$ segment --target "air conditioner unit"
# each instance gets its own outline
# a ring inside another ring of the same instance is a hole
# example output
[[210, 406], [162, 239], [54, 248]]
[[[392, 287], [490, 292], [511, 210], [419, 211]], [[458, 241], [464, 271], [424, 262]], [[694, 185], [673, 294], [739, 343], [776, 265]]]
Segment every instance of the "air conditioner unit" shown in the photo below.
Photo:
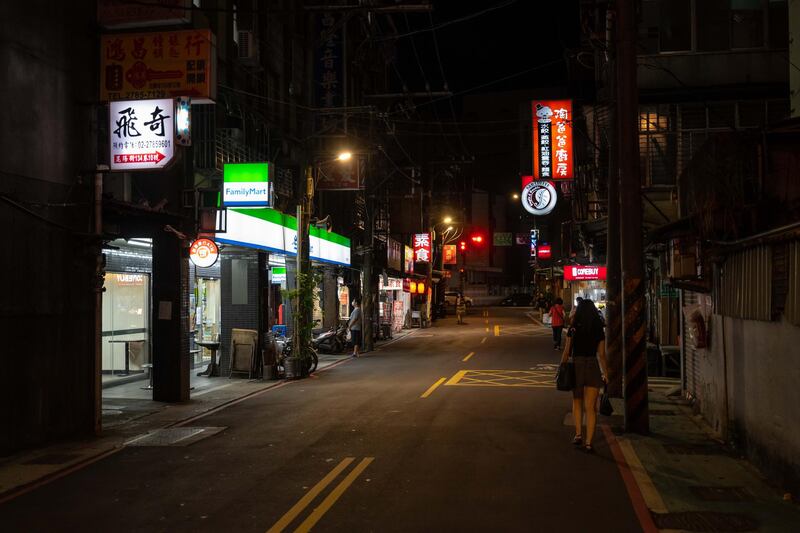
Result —
[[243, 64], [250, 65], [256, 65], [258, 61], [258, 42], [253, 31], [249, 30], [240, 30], [238, 33], [238, 58]]

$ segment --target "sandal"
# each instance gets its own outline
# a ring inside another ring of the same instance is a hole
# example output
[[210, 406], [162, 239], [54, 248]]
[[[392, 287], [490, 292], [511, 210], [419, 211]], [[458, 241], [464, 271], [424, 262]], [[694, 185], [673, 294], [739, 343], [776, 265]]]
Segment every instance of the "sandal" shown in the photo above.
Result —
[[582, 443], [582, 437], [581, 435], [577, 435], [573, 438], [572, 443], [572, 444], [576, 446], [580, 446]]
[[592, 445], [590, 444], [586, 444], [584, 447], [585, 452], [591, 454], [595, 453], [595, 451]]

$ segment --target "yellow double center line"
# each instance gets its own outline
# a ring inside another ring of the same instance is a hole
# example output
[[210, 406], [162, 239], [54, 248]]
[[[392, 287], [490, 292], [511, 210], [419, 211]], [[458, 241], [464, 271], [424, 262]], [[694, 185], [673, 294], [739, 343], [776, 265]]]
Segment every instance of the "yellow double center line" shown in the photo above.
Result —
[[[338, 465], [313, 487], [266, 532], [269, 533], [278, 533], [284, 530], [331, 482], [356, 459], [352, 457], [346, 457]], [[349, 487], [374, 459], [374, 457], [366, 457], [360, 461], [356, 467], [344, 478], [295, 530], [295, 532], [308, 532], [336, 502]]]

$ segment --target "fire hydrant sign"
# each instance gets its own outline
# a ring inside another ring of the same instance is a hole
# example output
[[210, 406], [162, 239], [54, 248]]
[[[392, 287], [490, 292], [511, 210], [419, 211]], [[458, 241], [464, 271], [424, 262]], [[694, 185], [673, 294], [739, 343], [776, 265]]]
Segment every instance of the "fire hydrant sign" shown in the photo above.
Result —
[[430, 233], [421, 233], [419, 234], [415, 234], [413, 238], [413, 242], [414, 258], [415, 262], [429, 262], [430, 260], [431, 250]]
[[156, 170], [166, 167], [174, 157], [174, 105], [172, 99], [121, 101], [110, 103], [109, 116], [110, 162], [111, 170], [123, 171], [138, 170]]

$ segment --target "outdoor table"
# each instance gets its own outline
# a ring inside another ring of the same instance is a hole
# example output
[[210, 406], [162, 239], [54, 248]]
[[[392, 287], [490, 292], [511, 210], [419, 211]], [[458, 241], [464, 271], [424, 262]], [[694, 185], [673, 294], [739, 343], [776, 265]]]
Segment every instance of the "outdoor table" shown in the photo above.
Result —
[[[144, 342], [146, 339], [131, 339], [121, 340], [114, 339], [107, 341], [110, 343], [125, 343], [125, 366], [124, 373], [115, 374], [121, 376], [126, 376], [130, 374], [129, 361], [130, 353], [129, 349], [130, 343], [137, 342]], [[112, 356], [112, 362], [113, 360], [113, 354]], [[112, 370], [112, 376], [113, 374], [113, 368]]]
[[199, 376], [219, 377], [219, 368], [217, 362], [217, 352], [220, 346], [220, 341], [208, 341], [198, 340], [194, 342], [199, 346], [209, 349], [211, 352], [211, 361], [205, 371], [197, 374]]

